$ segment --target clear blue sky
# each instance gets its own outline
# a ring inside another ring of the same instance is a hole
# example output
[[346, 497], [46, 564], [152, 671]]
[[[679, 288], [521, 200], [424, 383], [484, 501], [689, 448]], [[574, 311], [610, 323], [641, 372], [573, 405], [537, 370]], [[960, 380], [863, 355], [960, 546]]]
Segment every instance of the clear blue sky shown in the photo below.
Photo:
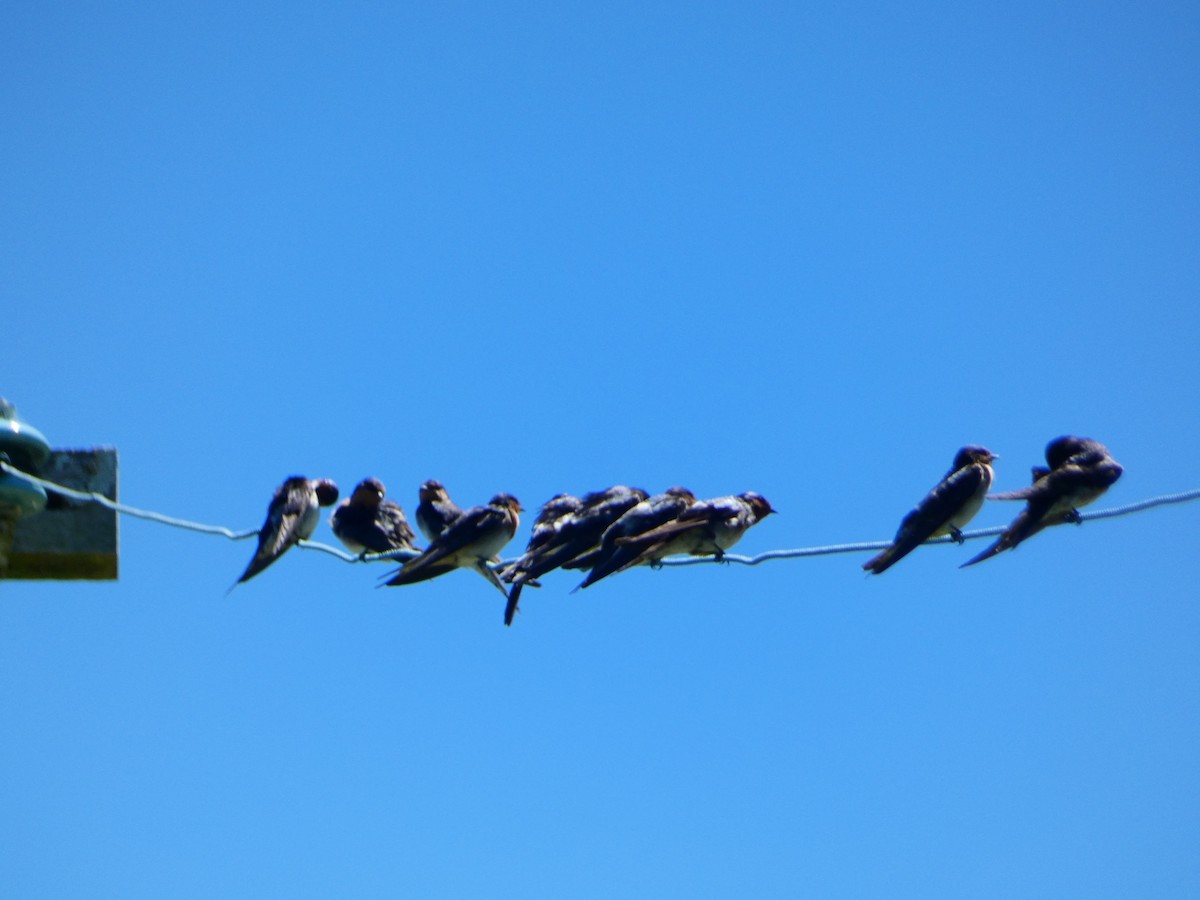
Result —
[[[1022, 486], [1049, 438], [1069, 432], [1102, 439], [1127, 470], [1101, 507], [1199, 486], [1200, 400], [1200, 9], [1190, 4], [551, 4], [43, 4], [9, 5], [0, 17], [0, 390], [59, 447], [116, 445], [125, 502], [204, 522], [253, 529], [283, 477], [380, 478], [412, 514], [420, 481], [439, 477], [465, 506], [509, 490], [531, 510], [558, 491], [683, 484], [706, 496], [757, 489], [783, 511], [746, 536], [741, 551], [885, 538], [968, 441], [998, 451], [997, 487]], [[1200, 618], [1196, 504], [1051, 531], [970, 571], [955, 568], [980, 546], [923, 548], [881, 578], [864, 578], [857, 556], [627, 573], [571, 596], [572, 577], [551, 574], [505, 630], [498, 595], [468, 572], [403, 589], [375, 590], [382, 569], [299, 550], [227, 597], [253, 546], [123, 519], [120, 582], [0, 584], [0, 838], [6, 894], [16, 897], [1195, 897], [1200, 894]], [[1006, 523], [1015, 508], [989, 503], [975, 524]]]

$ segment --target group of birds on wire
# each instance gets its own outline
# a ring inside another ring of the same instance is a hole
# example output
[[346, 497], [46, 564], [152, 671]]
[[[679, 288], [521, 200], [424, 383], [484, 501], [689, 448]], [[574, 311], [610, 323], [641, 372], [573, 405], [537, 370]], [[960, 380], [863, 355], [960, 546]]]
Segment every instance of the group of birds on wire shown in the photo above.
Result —
[[[620, 485], [578, 497], [560, 493], [541, 506], [523, 555], [504, 564], [496, 554], [515, 536], [523, 508], [514, 496], [500, 492], [484, 505], [461, 510], [438, 480], [421, 484], [415, 522], [429, 544], [421, 551], [402, 507], [386, 497], [385, 486], [376, 478], [366, 478], [334, 510], [329, 521], [333, 533], [354, 555], [389, 554], [389, 558], [409, 557], [383, 583], [388, 586], [412, 585], [464, 567], [476, 570], [506, 597], [505, 624], [511, 626], [523, 588], [557, 568], [588, 570], [576, 591], [637, 565], [655, 565], [670, 555], [712, 556], [718, 561], [753, 526], [776, 510], [756, 491], [699, 501], [689, 489], [674, 486], [653, 497], [641, 489]], [[1033, 484], [1022, 489], [989, 495], [997, 455], [979, 445], [961, 447], [946, 475], [903, 519], [890, 546], [861, 565], [868, 573], [881, 574], [925, 541], [945, 535], [962, 544], [962, 531], [987, 500], [1025, 500], [1025, 508], [990, 546], [959, 567], [969, 566], [1011, 549], [1048, 526], [1081, 521], [1078, 509], [1098, 499], [1124, 471], [1102, 444], [1089, 438], [1065, 436], [1052, 440], [1045, 449], [1047, 466], [1033, 466]], [[319, 523], [320, 508], [336, 505], [340, 493], [332, 480], [291, 476], [273, 495], [253, 558], [234, 586], [255, 577], [301, 540], [310, 539]]]

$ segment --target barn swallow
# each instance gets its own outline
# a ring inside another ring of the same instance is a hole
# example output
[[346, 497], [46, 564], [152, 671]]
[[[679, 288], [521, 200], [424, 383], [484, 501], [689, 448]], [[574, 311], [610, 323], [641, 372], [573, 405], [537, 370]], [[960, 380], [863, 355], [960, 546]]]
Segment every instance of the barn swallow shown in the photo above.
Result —
[[386, 489], [378, 479], [366, 478], [357, 485], [350, 498], [339, 504], [328, 521], [334, 534], [352, 553], [363, 555], [369, 552], [382, 553], [394, 550], [415, 550], [413, 532], [400, 505], [391, 500], [384, 500]]
[[992, 545], [960, 567], [970, 566], [1016, 546], [1046, 527], [1065, 522], [1081, 523], [1078, 508], [1093, 502], [1121, 477], [1123, 469], [1112, 457], [1106, 447], [1091, 439], [1072, 436], [1064, 436], [1051, 441], [1045, 452], [1049, 468], [1033, 467], [1033, 485], [1020, 490], [989, 495], [989, 499], [1004, 500], [1026, 500], [1026, 507]]
[[[558, 526], [565, 518], [579, 510], [583, 502], [579, 498], [563, 493], [552, 498], [542, 506], [533, 524], [530, 538], [522, 557], [499, 573], [499, 577], [506, 581], [508, 572], [524, 560], [533, 558], [536, 553], [552, 541], [557, 533]], [[520, 590], [515, 587], [509, 590], [504, 619], [506, 625], [511, 625], [519, 603]]]
[[302, 476], [292, 476], [276, 489], [268, 507], [267, 516], [259, 532], [256, 552], [245, 570], [234, 586], [250, 579], [269, 566], [300, 540], [305, 540], [312, 536], [319, 522], [319, 507], [334, 505], [338, 499], [337, 485], [329, 479], [311, 480]]
[[617, 538], [617, 545], [638, 550], [638, 556], [622, 568], [628, 568], [643, 562], [653, 562], [671, 555], [684, 554], [699, 556], [713, 555], [720, 562], [726, 551], [737, 543], [748, 529], [770, 514], [776, 512], [762, 495], [752, 491], [734, 496], [725, 496], [698, 502], [684, 510], [676, 519], [636, 536]]
[[525, 554], [506, 569], [503, 578], [512, 584], [507, 611], [516, 609], [524, 585], [561, 566], [567, 566], [576, 558], [597, 546], [605, 530], [623, 514], [649, 496], [643, 489], [617, 485], [605, 490], [589, 493], [583, 497], [579, 509], [558, 521], [545, 543], [531, 552], [527, 550]]
[[410, 584], [430, 579], [458, 568], [473, 568], [493, 584], [507, 597], [507, 591], [488, 564], [498, 551], [512, 539], [519, 524], [519, 514], [522, 510], [518, 501], [508, 493], [494, 495], [486, 506], [473, 507], [465, 512], [439, 535], [422, 554], [406, 562], [386, 584], [392, 586]]
[[419, 505], [416, 512], [417, 526], [428, 542], [432, 542], [444, 532], [447, 527], [463, 515], [463, 510], [452, 501], [442, 483], [436, 480], [428, 480], [421, 485], [419, 491]]
[[959, 450], [948, 473], [902, 520], [891, 546], [863, 564], [863, 569], [876, 574], [881, 574], [921, 544], [933, 537], [947, 535], [960, 544], [964, 540], [961, 531], [978, 512], [992, 483], [994, 475], [991, 463], [998, 457], [982, 446], [968, 445]]
[[599, 549], [587, 556], [586, 563], [590, 569], [589, 574], [574, 590], [585, 588], [605, 577], [643, 560], [637, 547], [619, 543], [621, 539], [639, 536], [676, 519], [697, 501], [691, 490], [680, 487], [672, 487], [665, 492], [642, 501], [633, 507], [607, 528], [602, 536]]

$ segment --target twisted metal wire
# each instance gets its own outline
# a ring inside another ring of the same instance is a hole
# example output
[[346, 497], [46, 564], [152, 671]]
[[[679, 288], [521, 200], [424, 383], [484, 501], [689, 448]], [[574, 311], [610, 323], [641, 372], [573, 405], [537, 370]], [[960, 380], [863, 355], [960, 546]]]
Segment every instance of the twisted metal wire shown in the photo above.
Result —
[[[725, 554], [721, 562], [733, 562], [746, 565], [755, 565], [772, 560], [881, 550], [891, 546], [892, 540], [837, 544], [814, 547], [767, 551], [754, 556]], [[1102, 520], [1139, 512], [1163, 505], [1174, 504], [1200, 499], [1200, 489], [1154, 497], [1112, 508], [1080, 513], [1080, 521]], [[998, 536], [1007, 529], [1008, 525], [1001, 525], [961, 532], [962, 539], [967, 540]], [[682, 566], [708, 562], [718, 562], [712, 557], [672, 557], [660, 561], [665, 566]], [[954, 539], [948, 536], [927, 539], [926, 544], [940, 544], [953, 543]]]
[[[41, 486], [45, 490], [82, 502], [94, 502], [120, 513], [170, 526], [202, 533], [219, 535], [235, 541], [257, 536], [258, 529], [235, 531], [229, 528], [198, 523], [132, 507], [112, 500], [96, 492], [81, 492], [42, 479], [23, 471], [0, 458], [0, 471], [9, 473]], [[669, 567], [721, 562], [752, 566], [773, 560], [882, 550], [892, 544], [891, 539], [768, 551], [752, 556], [726, 553], [720, 561], [712, 557], [675, 556], [661, 560], [660, 565]], [[1102, 520], [1131, 514], [1166, 505], [1182, 503], [1200, 499], [1200, 489], [1158, 496], [1106, 509], [1080, 513], [1080, 521]], [[403, 561], [420, 555], [418, 551], [398, 550], [381, 553], [354, 555], [320, 542], [300, 541], [296, 546], [325, 553], [348, 563], [384, 561]], [[997, 536], [1005, 531], [1007, 526], [994, 526], [962, 532], [962, 539], [969, 540]], [[941, 544], [954, 542], [950, 536], [929, 539], [926, 544]], [[506, 565], [513, 560], [502, 560], [497, 566]]]
[[258, 529], [238, 532], [222, 526], [213, 526], [172, 517], [150, 511], [143, 510], [114, 501], [100, 493], [78, 491], [40, 478], [17, 468], [5, 460], [0, 459], [0, 472], [6, 472], [28, 481], [56, 494], [83, 502], [93, 502], [122, 514], [192, 531], [223, 536], [232, 540], [241, 540], [257, 536]]

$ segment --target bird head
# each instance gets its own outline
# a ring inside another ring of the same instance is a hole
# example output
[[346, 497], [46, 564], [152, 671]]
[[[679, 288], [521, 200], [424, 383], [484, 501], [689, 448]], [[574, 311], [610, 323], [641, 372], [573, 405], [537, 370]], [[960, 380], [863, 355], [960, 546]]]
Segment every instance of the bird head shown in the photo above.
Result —
[[422, 502], [435, 502], [446, 498], [446, 491], [443, 484], [439, 481], [431, 479], [420, 485], [419, 492], [419, 500]]
[[315, 479], [312, 483], [315, 492], [320, 506], [330, 506], [336, 503], [339, 495], [339, 491], [337, 486], [331, 479]]
[[766, 498], [754, 491], [749, 491], [740, 495], [740, 498], [748, 504], [755, 516], [755, 522], [760, 521], [768, 515], [777, 512]]
[[355, 488], [350, 501], [357, 505], [377, 507], [386, 494], [386, 489], [382, 482], [374, 478], [368, 478], [361, 481]]

